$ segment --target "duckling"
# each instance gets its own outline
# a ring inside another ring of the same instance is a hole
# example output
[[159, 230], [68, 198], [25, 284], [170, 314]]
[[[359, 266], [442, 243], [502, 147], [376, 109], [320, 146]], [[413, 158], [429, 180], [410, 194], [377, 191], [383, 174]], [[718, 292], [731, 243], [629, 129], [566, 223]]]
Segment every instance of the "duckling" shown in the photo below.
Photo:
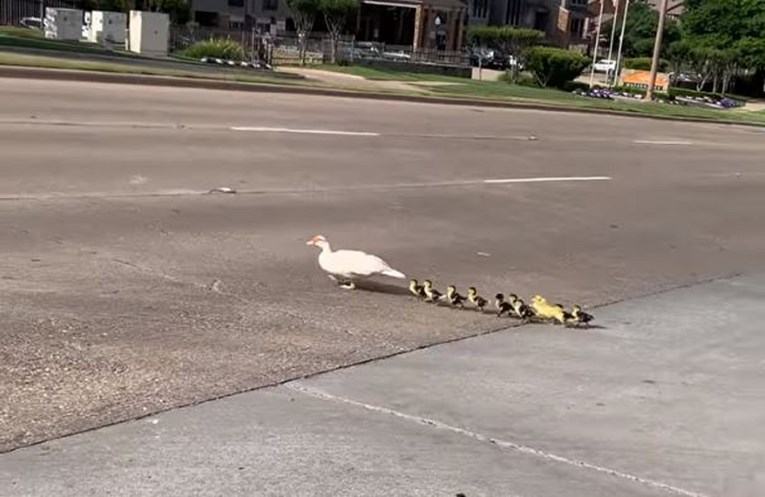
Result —
[[539, 295], [537, 295], [532, 298], [532, 302], [531, 306], [537, 317], [543, 320], [556, 322], [557, 323], [565, 323], [564, 311], [558, 306], [549, 304], [545, 298]]
[[589, 322], [594, 319], [592, 315], [583, 311], [580, 305], [573, 305], [571, 310], [570, 315], [569, 323], [575, 327], [580, 325], [589, 326]]
[[494, 303], [498, 312], [497, 315], [498, 318], [504, 314], [511, 315], [512, 307], [510, 303], [505, 300], [504, 294], [499, 293], [495, 295]]
[[415, 297], [419, 299], [424, 299], [426, 296], [424, 292], [423, 288], [419, 283], [417, 279], [410, 279], [409, 284], [409, 290], [411, 294]]
[[437, 290], [433, 287], [432, 281], [428, 280], [423, 280], [423, 290], [426, 296], [425, 301], [431, 303], [436, 303], [443, 298], [443, 295]]
[[455, 285], [449, 285], [447, 288], [446, 299], [450, 305], [461, 308], [464, 308], [465, 297], [458, 293]]
[[510, 294], [508, 300], [512, 306], [514, 315], [518, 318], [523, 320], [527, 320], [533, 317], [534, 313], [530, 307], [521, 299], [515, 294]]
[[477, 291], [476, 287], [470, 287], [468, 290], [467, 298], [471, 303], [475, 305], [476, 308], [482, 312], [484, 311], [484, 307], [488, 304], [487, 300], [480, 296]]

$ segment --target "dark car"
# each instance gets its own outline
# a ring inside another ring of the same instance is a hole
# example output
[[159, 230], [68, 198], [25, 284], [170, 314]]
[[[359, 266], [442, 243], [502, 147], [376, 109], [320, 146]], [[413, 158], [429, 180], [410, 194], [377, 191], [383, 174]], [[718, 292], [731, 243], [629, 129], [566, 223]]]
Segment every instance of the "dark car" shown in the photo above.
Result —
[[504, 70], [508, 68], [508, 57], [497, 50], [484, 48], [482, 49], [475, 49], [470, 51], [470, 65], [476, 67], [480, 66], [489, 69]]

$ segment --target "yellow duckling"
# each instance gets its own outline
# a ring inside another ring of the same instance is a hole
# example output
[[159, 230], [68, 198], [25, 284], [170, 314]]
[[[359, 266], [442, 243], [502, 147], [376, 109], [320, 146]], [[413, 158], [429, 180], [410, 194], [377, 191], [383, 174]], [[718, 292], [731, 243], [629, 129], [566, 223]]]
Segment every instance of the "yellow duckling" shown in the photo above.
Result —
[[550, 304], [545, 298], [539, 295], [537, 295], [532, 298], [531, 306], [537, 317], [543, 320], [551, 320], [560, 324], [565, 324], [565, 312], [562, 308], [562, 306], [554, 305]]

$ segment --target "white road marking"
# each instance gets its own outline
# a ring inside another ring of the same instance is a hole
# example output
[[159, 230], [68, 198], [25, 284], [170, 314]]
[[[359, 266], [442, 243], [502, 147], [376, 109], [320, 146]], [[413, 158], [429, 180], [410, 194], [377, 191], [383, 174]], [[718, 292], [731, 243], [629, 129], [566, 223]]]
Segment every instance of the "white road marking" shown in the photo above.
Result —
[[522, 178], [500, 179], [489, 179], [483, 180], [483, 184], [497, 184], [520, 183], [554, 182], [579, 181], [608, 181], [613, 178], [606, 176], [584, 176], [582, 177], [542, 177]]
[[660, 145], [683, 145], [687, 146], [689, 145], [693, 145], [693, 142], [689, 141], [675, 140], [634, 140], [633, 143], [637, 144]]
[[368, 132], [343, 131], [335, 130], [309, 129], [282, 128], [274, 127], [260, 127], [234, 126], [229, 129], [233, 131], [254, 132], [292, 133], [297, 134], [337, 135], [344, 136], [356, 136], [377, 137], [381, 136], [380, 133]]
[[183, 189], [168, 189], [144, 192], [108, 191], [73, 192], [21, 193], [16, 194], [0, 193], [0, 201], [35, 200], [50, 200], [76, 198], [126, 198], [149, 197], [165, 197], [195, 195], [205, 195], [213, 193], [237, 193], [242, 195], [255, 194], [268, 195], [314, 193], [373, 191], [436, 188], [465, 187], [498, 184], [529, 183], [605, 181], [611, 180], [611, 177], [601, 176], [593, 177], [551, 177], [500, 179], [472, 180], [413, 183], [354, 185], [331, 187], [306, 187], [272, 188], [253, 190], [239, 190], [221, 191], [221, 189], [205, 190]]
[[493, 438], [487, 435], [454, 426], [429, 418], [409, 414], [377, 405], [373, 405], [334, 395], [296, 381], [283, 384], [287, 388], [320, 399], [342, 403], [362, 408], [371, 411], [390, 415], [407, 420], [445, 430], [483, 442], [491, 443], [501, 447], [544, 459], [606, 474], [652, 487], [671, 493], [688, 497], [707, 497], [706, 495], [674, 486], [658, 481], [623, 472], [583, 461], [562, 456], [543, 450], [510, 441]]

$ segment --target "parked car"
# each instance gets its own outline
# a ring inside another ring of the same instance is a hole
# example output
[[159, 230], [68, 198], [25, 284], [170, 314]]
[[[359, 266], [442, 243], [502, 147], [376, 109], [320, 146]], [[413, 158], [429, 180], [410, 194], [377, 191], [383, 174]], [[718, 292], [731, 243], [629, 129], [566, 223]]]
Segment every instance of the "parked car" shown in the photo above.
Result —
[[378, 59], [382, 57], [382, 53], [378, 46], [371, 42], [358, 42], [356, 46], [351, 49], [352, 57], [354, 60], [361, 59]]
[[499, 50], [481, 48], [481, 49], [472, 49], [469, 56], [471, 66], [477, 67], [479, 66], [489, 69], [504, 70], [508, 68], [508, 57], [504, 56]]
[[608, 59], [601, 59], [593, 65], [595, 72], [608, 73], [615, 71], [616, 67], [616, 61]]
[[43, 30], [43, 23], [41, 19], [37, 17], [24, 17], [19, 22], [21, 26], [32, 29], [36, 29]]
[[394, 60], [411, 60], [411, 55], [406, 53], [402, 49], [397, 51], [387, 51], [382, 54], [383, 58]]

